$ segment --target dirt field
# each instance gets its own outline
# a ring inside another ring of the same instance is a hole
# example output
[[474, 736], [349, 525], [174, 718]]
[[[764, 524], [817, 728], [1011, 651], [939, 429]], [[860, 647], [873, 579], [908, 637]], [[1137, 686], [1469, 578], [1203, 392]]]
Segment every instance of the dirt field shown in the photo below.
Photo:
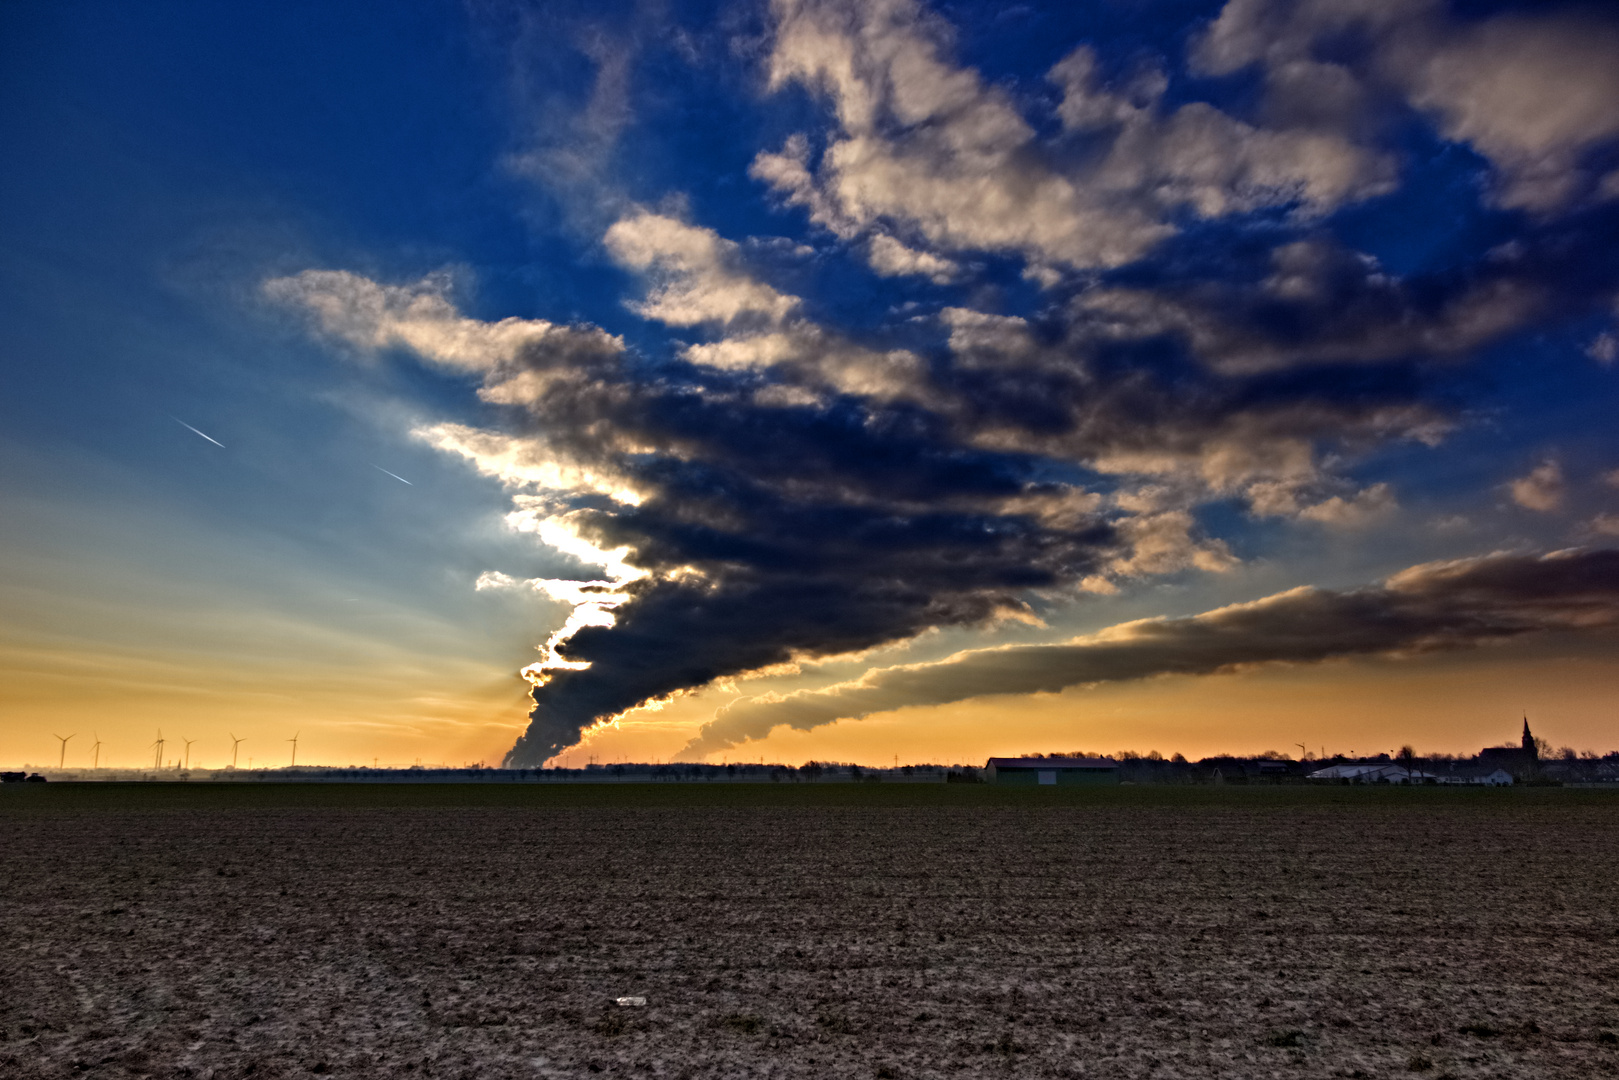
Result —
[[[1024, 1077], [1599, 1077], [1619, 1072], [1619, 793], [1565, 790], [1451, 791], [1240, 789], [995, 790], [971, 786], [436, 788], [349, 787], [213, 788], [149, 785], [14, 785], [0, 792], [0, 1077], [390, 1077]], [[614, 1007], [618, 995], [645, 995], [646, 1008]]]

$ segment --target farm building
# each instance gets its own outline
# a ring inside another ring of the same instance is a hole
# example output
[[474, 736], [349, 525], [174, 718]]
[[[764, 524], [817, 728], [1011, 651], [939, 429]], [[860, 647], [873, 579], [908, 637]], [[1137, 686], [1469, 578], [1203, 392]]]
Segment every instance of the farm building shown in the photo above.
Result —
[[1109, 758], [1044, 757], [1040, 758], [990, 758], [985, 767], [986, 778], [990, 783], [1017, 785], [1081, 785], [1114, 784], [1119, 782], [1118, 762]]
[[1399, 765], [1384, 763], [1347, 763], [1320, 769], [1308, 774], [1309, 780], [1348, 781], [1354, 783], [1392, 783], [1397, 784], [1437, 782], [1438, 776], [1417, 770], [1409, 770]]
[[1511, 786], [1515, 781], [1514, 775], [1501, 768], [1497, 768], [1487, 773], [1480, 773], [1469, 778], [1465, 782], [1471, 784], [1489, 786]]
[[1309, 780], [1360, 783], [1422, 784], [1508, 786], [1515, 780], [1511, 774], [1499, 768], [1487, 772], [1482, 768], [1446, 775], [1440, 775], [1383, 763], [1348, 763], [1321, 769], [1308, 774]]

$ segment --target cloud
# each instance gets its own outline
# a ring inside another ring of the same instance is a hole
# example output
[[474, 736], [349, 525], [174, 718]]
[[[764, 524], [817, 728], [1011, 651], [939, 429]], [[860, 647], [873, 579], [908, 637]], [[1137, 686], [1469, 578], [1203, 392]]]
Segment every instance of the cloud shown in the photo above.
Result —
[[1236, 566], [1238, 561], [1222, 540], [1194, 540], [1192, 516], [1187, 511], [1174, 510], [1153, 514], [1146, 514], [1121, 520], [1117, 526], [1122, 536], [1130, 545], [1128, 553], [1115, 560], [1109, 567], [1113, 573], [1128, 576], [1165, 574], [1192, 567], [1211, 572], [1222, 572]]
[[1427, 46], [1395, 43], [1390, 46], [1391, 64], [1405, 78], [1413, 104], [1436, 113], [1445, 137], [1468, 143], [1493, 162], [1499, 173], [1498, 201], [1505, 206], [1544, 211], [1564, 206], [1590, 179], [1581, 167], [1580, 152], [1619, 133], [1619, 26], [1573, 13], [1546, 15], [1505, 15], [1438, 34]]
[[[900, 642], [935, 627], [980, 625], [1170, 575], [1220, 573], [1238, 564], [1231, 535], [1213, 534], [1233, 506], [1307, 530], [1372, 528], [1399, 509], [1388, 479], [1345, 475], [1394, 442], [1440, 443], [1463, 414], [1443, 392], [1446, 370], [1514, 333], [1611, 299], [1618, 269], [1607, 243], [1619, 206], [1580, 203], [1564, 218], [1542, 213], [1485, 257], [1401, 276], [1332, 238], [1332, 210], [1391, 189], [1395, 167], [1367, 119], [1463, 35], [1432, 9], [1362, 0], [1347, 5], [1233, 0], [1194, 49], [1194, 62], [1211, 75], [1263, 63], [1267, 99], [1238, 117], [1187, 97], [1200, 88], [1151, 57], [1121, 69], [1084, 46], [1068, 52], [1036, 91], [990, 81], [954, 59], [950, 28], [910, 0], [778, 0], [763, 61], [772, 87], [807, 86], [826, 110], [826, 130], [798, 132], [752, 162], [752, 174], [836, 236], [871, 272], [854, 290], [902, 275], [950, 288], [948, 306], [921, 306], [877, 326], [840, 321], [835, 291], [819, 297], [794, 241], [727, 236], [678, 212], [606, 197], [595, 209], [603, 252], [641, 282], [619, 319], [646, 319], [634, 341], [663, 334], [668, 348], [637, 349], [598, 326], [467, 318], [454, 302], [454, 274], [394, 285], [331, 269], [269, 280], [265, 295], [306, 314], [318, 332], [364, 354], [398, 349], [480, 380], [481, 420], [422, 424], [414, 436], [510, 488], [509, 524], [579, 561], [577, 581], [524, 582], [491, 572], [480, 587], [534, 589], [570, 607], [568, 622], [538, 648], [530, 726], [510, 760], [537, 765], [612, 716], [748, 672]], [[625, 50], [604, 50], [592, 106], [604, 134], [576, 171], [584, 191], [632, 121]], [[1435, 74], [1428, 113], [1482, 146], [1494, 138], [1458, 104], [1466, 94]], [[1010, 254], [1045, 292], [991, 286], [1000, 269], [977, 253]], [[1337, 32], [1366, 35], [1373, 59], [1316, 47]], [[1421, 30], [1397, 57], [1392, 42], [1402, 28]]]
[[[910, 637], [931, 627], [976, 624], [1027, 612], [1031, 591], [1075, 588], [1127, 549], [1092, 493], [1043, 478], [1027, 456], [973, 448], [954, 441], [949, 425], [913, 408], [780, 399], [778, 385], [722, 368], [668, 369], [659, 377], [600, 330], [536, 323], [480, 324], [459, 315], [435, 286], [379, 286], [345, 274], [310, 274], [268, 285], [271, 294], [313, 312], [323, 327], [359, 347], [404, 346], [486, 372], [482, 397], [507, 411], [507, 431], [439, 423], [418, 434], [514, 487], [512, 523], [587, 564], [608, 568], [572, 583], [543, 583], [543, 592], [575, 605], [567, 625], [541, 647], [542, 660], [525, 671], [535, 685], [530, 727], [510, 755], [514, 764], [542, 763], [596, 722], [721, 678], [810, 657], [843, 654]], [[679, 243], [652, 247], [647, 266], [676, 246], [700, 276], [723, 247], [680, 230], [650, 231]], [[552, 338], [562, 331], [565, 341], [593, 346], [573, 353], [556, 350]]]
[[1612, 366], [1619, 357], [1619, 337], [1609, 330], [1597, 335], [1588, 346], [1586, 352], [1589, 357], [1604, 366]]
[[550, 369], [569, 367], [595, 356], [611, 356], [623, 348], [621, 340], [597, 328], [563, 326], [543, 320], [509, 318], [490, 323], [463, 317], [449, 298], [454, 282], [449, 274], [432, 275], [408, 286], [383, 285], [347, 271], [307, 270], [296, 275], [271, 279], [262, 286], [267, 299], [310, 313], [321, 331], [362, 350], [406, 349], [443, 366], [474, 372], [494, 372], [523, 354], [532, 368], [537, 357], [544, 356]]
[[1523, 508], [1539, 512], [1549, 512], [1557, 510], [1563, 503], [1567, 487], [1561, 465], [1552, 459], [1540, 464], [1525, 476], [1511, 481], [1508, 485], [1513, 501]]
[[[1480, 20], [1451, 19], [1436, 0], [1362, 0], [1353, 4], [1324, 0], [1231, 0], [1193, 46], [1190, 60], [1204, 74], [1225, 75], [1257, 63], [1265, 69], [1272, 113], [1318, 116], [1329, 128], [1348, 132], [1365, 125], [1365, 113], [1381, 95], [1396, 93], [1432, 118], [1443, 138], [1468, 144], [1491, 162], [1495, 173], [1495, 199], [1500, 205], [1550, 213], [1584, 197], [1606, 197], [1582, 155], [1619, 132], [1619, 24], [1596, 16], [1595, 9], [1502, 14]], [[1363, 60], [1324, 61], [1322, 45], [1361, 39]]]
[[921, 359], [903, 349], [875, 350], [859, 346], [799, 315], [800, 298], [783, 293], [756, 279], [743, 264], [743, 248], [710, 230], [642, 210], [611, 225], [603, 241], [617, 262], [647, 275], [654, 286], [646, 300], [630, 305], [642, 317], [681, 327], [709, 325], [719, 331], [718, 339], [688, 346], [682, 354], [690, 362], [733, 371], [769, 371], [809, 392], [795, 400], [818, 401], [814, 392], [825, 390], [889, 400], [922, 396]]
[[764, 326], [778, 325], [799, 303], [798, 298], [781, 293], [751, 276], [740, 265], [740, 246], [709, 229], [689, 225], [670, 217], [642, 210], [616, 221], [605, 233], [604, 244], [619, 264], [651, 275], [657, 283], [651, 294], [634, 308], [645, 317], [680, 327], [711, 323], [727, 324], [749, 318]]
[[1190, 617], [1142, 619], [1062, 644], [1020, 646], [964, 652], [939, 662], [873, 670], [859, 679], [818, 690], [745, 699], [722, 708], [682, 752], [697, 758], [785, 726], [803, 730], [900, 708], [944, 704], [988, 695], [1054, 693], [1070, 687], [1171, 675], [1206, 675], [1273, 663], [1311, 663], [1356, 656], [1392, 656], [1471, 648], [1543, 632], [1612, 633], [1619, 625], [1619, 550], [1563, 551], [1545, 556], [1502, 554], [1414, 566], [1375, 586], [1343, 591], [1301, 588]]
[[1465, 354], [1522, 327], [1549, 307], [1548, 287], [1536, 273], [1539, 261], [1522, 254], [1512, 265], [1450, 272], [1416, 280], [1398, 280], [1381, 271], [1374, 262], [1320, 238], [1289, 242], [1270, 252], [1270, 273], [1255, 283], [1239, 279], [1168, 282], [1156, 288], [1103, 287], [1081, 294], [1074, 302], [1076, 314], [1089, 322], [1097, 334], [1119, 339], [1171, 336], [1183, 341], [1194, 355], [1217, 370], [1238, 375], [1310, 365], [1363, 364]]
[[1393, 190], [1393, 162], [1386, 156], [1356, 144], [1334, 132], [1304, 127], [1264, 130], [1234, 118], [1203, 102], [1192, 102], [1166, 114], [1157, 103], [1168, 82], [1154, 69], [1142, 72], [1116, 92], [1101, 86], [1095, 52], [1083, 45], [1054, 67], [1049, 76], [1064, 92], [1057, 111], [1067, 131], [1112, 133], [1113, 144], [1089, 181], [1106, 189], [1143, 194], [1165, 210], [1184, 206], [1207, 218], [1292, 203], [1309, 215]]
[[1595, 516], [1586, 526], [1586, 531], [1595, 536], [1607, 538], [1614, 538], [1619, 537], [1619, 514], [1609, 513], [1603, 513]]
[[945, 284], [953, 280], [960, 272], [960, 266], [950, 259], [910, 248], [889, 236], [880, 234], [872, 238], [868, 246], [868, 260], [873, 270], [881, 276], [893, 276], [916, 275], [928, 277], [937, 284]]
[[[1346, 460], [1363, 448], [1399, 439], [1437, 444], [1451, 425], [1442, 413], [1419, 398], [1404, 372], [1352, 378], [1339, 371], [1314, 380], [1265, 371], [1206, 374], [1164, 362], [1161, 344], [1141, 327], [1127, 330], [1098, 316], [1088, 298], [1083, 297], [1036, 324], [1020, 318], [946, 307], [939, 316], [947, 330], [952, 366], [934, 371], [933, 406], [957, 425], [960, 439], [972, 445], [1076, 461], [1105, 474], [1149, 481], [1157, 493], [1150, 510], [1184, 509], [1206, 499], [1243, 495], [1255, 501], [1256, 513], [1295, 515], [1309, 501], [1344, 495], [1343, 487], [1322, 464], [1322, 450], [1330, 447]], [[1150, 507], [1118, 503], [1120, 508], [1136, 514]]]
[[1310, 521], [1340, 529], [1363, 529], [1387, 520], [1399, 507], [1391, 485], [1382, 481], [1349, 495], [1335, 494], [1310, 503], [1311, 489], [1321, 486], [1311, 477], [1300, 480], [1264, 481], [1250, 485], [1247, 490], [1251, 512], [1260, 517], [1289, 517]]
[[[609, 229], [608, 249], [651, 282], [639, 313], [711, 335], [682, 351], [683, 364], [654, 364], [597, 327], [514, 319], [482, 323], [458, 312], [444, 277], [391, 286], [339, 271], [312, 271], [266, 283], [267, 295], [307, 312], [320, 330], [360, 350], [408, 349], [430, 362], [481, 375], [480, 397], [499, 413], [497, 425], [428, 424], [415, 435], [512, 488], [511, 525], [599, 570], [540, 590], [572, 606], [567, 622], [539, 647], [530, 728], [511, 753], [513, 764], [543, 763], [594, 723], [734, 675], [904, 640], [933, 627], [978, 625], [1155, 575], [1224, 571], [1237, 562], [1224, 540], [1204, 534], [1194, 510], [1210, 497], [1291, 498], [1290, 515], [1342, 525], [1373, 518], [1393, 502], [1385, 487], [1350, 495], [1320, 459], [1429, 430], [1440, 421], [1397, 380], [1386, 388], [1344, 380], [1278, 381], [1267, 373], [1229, 375], [1158, 363], [1134, 341], [1098, 335], [1090, 322], [1060, 308], [1038, 321], [951, 307], [940, 316], [947, 347], [931, 355], [866, 346], [809, 321], [796, 299], [752, 276], [741, 247], [699, 227], [638, 210]], [[1121, 481], [1112, 498], [1089, 480], [1052, 478], [1076, 470]]]
[[[1162, 78], [1146, 74], [1115, 90], [1102, 85], [1093, 53], [1082, 47], [1052, 69], [1051, 78], [1064, 95], [1056, 110], [1068, 133], [1105, 142], [1105, 152], [1076, 155], [1040, 139], [1009, 94], [949, 59], [949, 29], [908, 0], [855, 3], [836, 0], [776, 0], [776, 32], [767, 68], [772, 89], [798, 82], [824, 93], [831, 103], [838, 129], [816, 162], [802, 133], [789, 138], [779, 152], [759, 154], [751, 171], [790, 204], [806, 207], [812, 219], [845, 239], [897, 227], [932, 248], [931, 253], [981, 251], [1017, 253], [1041, 266], [1112, 267], [1132, 262], [1177, 230], [1168, 219], [1186, 209], [1206, 219], [1276, 205], [1317, 213], [1391, 189], [1390, 159], [1329, 131], [1260, 129], [1198, 102], [1167, 112], [1161, 106]], [[887, 242], [867, 248], [878, 267], [894, 264], [895, 249]]]
[[1303, 508], [1299, 514], [1303, 518], [1338, 528], [1353, 529], [1365, 528], [1387, 519], [1397, 509], [1397, 502], [1388, 483], [1377, 483], [1349, 497], [1335, 495], [1317, 504]]

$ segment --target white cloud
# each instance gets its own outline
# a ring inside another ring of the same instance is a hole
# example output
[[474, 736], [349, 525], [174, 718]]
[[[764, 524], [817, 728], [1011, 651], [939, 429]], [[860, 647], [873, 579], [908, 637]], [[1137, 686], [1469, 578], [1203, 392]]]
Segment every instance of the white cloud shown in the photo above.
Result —
[[791, 137], [780, 152], [758, 155], [752, 173], [838, 235], [851, 238], [896, 223], [940, 252], [978, 250], [1019, 252], [1047, 279], [1055, 266], [1110, 267], [1133, 261], [1174, 231], [1165, 217], [1185, 206], [1206, 217], [1289, 203], [1317, 212], [1388, 189], [1393, 174], [1388, 160], [1329, 131], [1259, 129], [1197, 102], [1164, 115], [1158, 105], [1163, 77], [1147, 70], [1116, 91], [1099, 86], [1094, 55], [1082, 48], [1057, 65], [1050, 75], [1065, 93], [1058, 111], [1068, 129], [1106, 137], [1110, 149], [1085, 164], [1062, 163], [1038, 139], [1007, 93], [947, 59], [947, 29], [909, 0], [776, 0], [777, 32], [768, 67], [773, 89], [795, 80], [828, 94], [840, 128], [816, 164], [804, 136]]
[[854, 345], [805, 320], [795, 320], [781, 330], [758, 334], [734, 336], [687, 347], [682, 355], [691, 362], [728, 370], [771, 370], [783, 377], [807, 383], [806, 389], [828, 390], [886, 401], [904, 398], [923, 400], [928, 396], [923, 362], [914, 354], [904, 350], [877, 351]]
[[[633, 306], [639, 314], [674, 326], [714, 325], [724, 332], [716, 340], [687, 346], [682, 355], [691, 362], [721, 369], [772, 371], [811, 390], [828, 390], [884, 400], [925, 397], [924, 367], [919, 357], [905, 350], [873, 350], [856, 345], [797, 314], [801, 301], [757, 280], [741, 264], [741, 246], [708, 229], [642, 210], [615, 223], [604, 236], [606, 247], [622, 265], [648, 274], [655, 283], [646, 300]], [[913, 271], [942, 273], [953, 264], [913, 251]], [[891, 240], [900, 252], [909, 251]]]
[[[1207, 74], [1228, 74], [1255, 63], [1265, 66], [1272, 113], [1317, 116], [1327, 128], [1355, 131], [1365, 102], [1380, 90], [1403, 93], [1413, 105], [1432, 116], [1444, 138], [1467, 143], [1491, 161], [1496, 171], [1498, 203], [1538, 211], [1553, 211], [1580, 197], [1587, 186], [1604, 186], [1584, 171], [1579, 157], [1585, 150], [1619, 133], [1619, 29], [1577, 11], [1529, 12], [1467, 22], [1449, 19], [1438, 0], [1231, 0], [1190, 52], [1193, 65]], [[1369, 60], [1354, 71], [1341, 64], [1326, 64], [1315, 55], [1319, 43], [1353, 37], [1370, 42]]]
[[1497, 17], [1464, 29], [1441, 32], [1429, 48], [1394, 43], [1389, 46], [1393, 65], [1402, 70], [1414, 104], [1437, 114], [1446, 137], [1469, 143], [1495, 164], [1502, 177], [1498, 197], [1502, 205], [1538, 210], [1556, 209], [1576, 194], [1583, 177], [1578, 158], [1581, 150], [1619, 133], [1619, 33], [1609, 24], [1561, 14]]
[[1332, 485], [1315, 475], [1297, 474], [1281, 480], [1264, 480], [1248, 485], [1245, 491], [1252, 513], [1261, 517], [1281, 517], [1305, 520], [1339, 529], [1360, 529], [1384, 521], [1398, 509], [1398, 502], [1389, 483], [1377, 483], [1349, 495], [1338, 494], [1322, 499], [1319, 488]]
[[505, 319], [491, 323], [463, 317], [449, 298], [451, 281], [448, 275], [433, 275], [406, 286], [383, 285], [345, 271], [308, 270], [296, 275], [268, 280], [262, 288], [267, 298], [311, 313], [322, 331], [363, 350], [406, 348], [431, 361], [462, 370], [488, 372], [524, 352], [556, 353], [562, 355], [617, 354], [623, 341], [596, 328], [562, 326], [543, 320]]
[[1127, 551], [1109, 565], [1109, 569], [1114, 575], [1129, 576], [1162, 575], [1193, 568], [1209, 572], [1225, 572], [1240, 563], [1222, 540], [1214, 539], [1198, 539], [1193, 537], [1194, 522], [1190, 512], [1175, 510], [1121, 519], [1116, 526]]
[[648, 297], [634, 308], [639, 314], [677, 327], [708, 323], [726, 324], [750, 316], [770, 326], [779, 323], [800, 303], [797, 297], [786, 295], [755, 279], [740, 267], [740, 247], [710, 229], [693, 226], [670, 217], [641, 210], [614, 223], [605, 233], [604, 244], [620, 264], [652, 276], [655, 285]]
[[1385, 520], [1396, 511], [1398, 503], [1388, 483], [1377, 483], [1349, 497], [1335, 496], [1300, 510], [1299, 517], [1337, 528], [1354, 529], [1365, 528]]
[[1591, 342], [1586, 351], [1588, 356], [1604, 366], [1612, 366], [1619, 357], [1619, 337], [1610, 331], [1601, 333]]
[[1139, 75], [1118, 92], [1100, 88], [1094, 51], [1083, 45], [1052, 69], [1051, 77], [1065, 92], [1058, 114], [1071, 131], [1114, 130], [1113, 146], [1093, 176], [1092, 183], [1113, 191], [1142, 193], [1168, 210], [1188, 205], [1204, 218], [1295, 202], [1304, 210], [1318, 212], [1393, 189], [1393, 161], [1353, 142], [1334, 131], [1305, 128], [1267, 130], [1244, 123], [1206, 104], [1194, 102], [1161, 116], [1157, 100], [1166, 84], [1155, 71]]
[[1508, 486], [1513, 500], [1520, 506], [1538, 512], [1550, 512], [1556, 510], [1562, 505], [1566, 492], [1566, 482], [1560, 464], [1554, 460], [1546, 460], [1525, 476], [1511, 481]]
[[960, 268], [954, 261], [927, 252], [917, 251], [884, 234], [879, 234], [871, 239], [868, 246], [868, 260], [872, 268], [881, 276], [896, 276], [915, 275], [928, 277], [937, 284], [946, 284], [958, 275]]
[[1619, 514], [1609, 513], [1602, 513], [1595, 516], [1586, 526], [1588, 532], [1597, 536], [1614, 538], [1619, 536]]

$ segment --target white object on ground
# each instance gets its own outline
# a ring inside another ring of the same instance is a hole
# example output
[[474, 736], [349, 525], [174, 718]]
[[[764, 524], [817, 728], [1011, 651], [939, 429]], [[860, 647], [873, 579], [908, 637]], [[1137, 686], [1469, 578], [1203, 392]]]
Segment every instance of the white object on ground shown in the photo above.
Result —
[[643, 996], [623, 996], [615, 999], [615, 1004], [619, 1006], [634, 1007], [645, 1006], [648, 1000]]

